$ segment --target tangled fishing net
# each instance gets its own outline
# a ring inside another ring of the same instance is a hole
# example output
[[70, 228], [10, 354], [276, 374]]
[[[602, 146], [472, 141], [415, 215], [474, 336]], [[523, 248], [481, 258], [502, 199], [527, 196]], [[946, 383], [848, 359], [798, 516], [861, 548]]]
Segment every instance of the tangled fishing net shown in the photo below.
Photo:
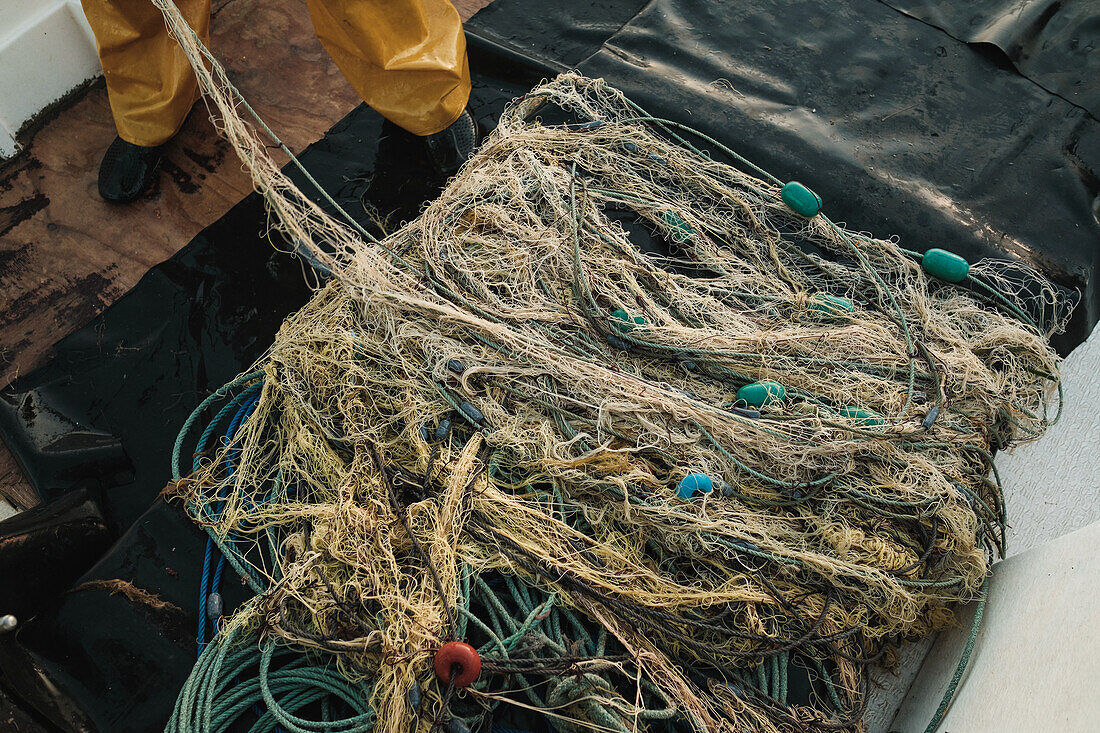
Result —
[[[261, 363], [199, 407], [226, 401], [199, 438], [190, 472], [171, 487], [221, 552], [209, 598], [227, 561], [257, 594], [218, 624], [177, 704], [171, 730], [222, 730], [247, 719], [254, 730], [488, 731], [549, 725], [560, 732], [652, 729], [759, 732], [860, 729], [870, 664], [890, 664], [898, 645], [953, 623], [952, 606], [978, 595], [992, 556], [1003, 549], [1006, 512], [991, 453], [1044, 432], [1059, 362], [1046, 341], [1068, 318], [1068, 305], [1053, 286], [1027, 267], [980, 261], [956, 284], [929, 277], [917, 252], [791, 210], [778, 181], [714, 141], [649, 115], [602, 81], [565, 74], [513, 102], [477, 154], [419, 218], [377, 243], [322, 211], [283, 177], [246, 123], [220, 66], [185, 32], [177, 33], [283, 232], [335, 275], [282, 329]], [[464, 687], [471, 656], [438, 670], [438, 649], [457, 640], [475, 647], [481, 675]], [[634, 242], [639, 226], [664, 245], [644, 251]]]

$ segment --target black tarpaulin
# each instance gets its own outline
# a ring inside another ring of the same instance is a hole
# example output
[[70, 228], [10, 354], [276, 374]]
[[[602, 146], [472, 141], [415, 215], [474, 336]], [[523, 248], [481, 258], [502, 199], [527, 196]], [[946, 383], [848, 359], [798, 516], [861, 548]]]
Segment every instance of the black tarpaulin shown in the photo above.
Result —
[[574, 67], [600, 49], [603, 43], [646, 6], [648, 0], [597, 0], [590, 2], [533, 2], [529, 0], [497, 0], [477, 13], [466, 25], [467, 30], [476, 33], [479, 38], [521, 51], [527, 58], [543, 61], [559, 69]]
[[926, 22], [967, 43], [991, 47], [1024, 76], [1046, 89], [1085, 109], [1095, 118], [1100, 117], [1100, 4], [1095, 0], [970, 0], [966, 3], [947, 0], [887, 0], [886, 4], [913, 17]]

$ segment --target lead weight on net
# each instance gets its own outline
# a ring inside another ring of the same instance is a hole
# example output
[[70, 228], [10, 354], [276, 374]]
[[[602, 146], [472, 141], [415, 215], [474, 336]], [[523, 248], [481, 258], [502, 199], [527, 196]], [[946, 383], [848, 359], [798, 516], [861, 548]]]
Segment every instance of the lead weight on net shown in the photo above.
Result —
[[460, 404], [460, 410], [474, 423], [479, 425], [484, 419], [483, 415], [474, 405], [467, 401]]
[[760, 411], [755, 409], [744, 408], [736, 406], [731, 406], [731, 411], [741, 416], [751, 419], [759, 419], [761, 415]]
[[420, 706], [422, 699], [422, 693], [419, 684], [414, 682], [410, 688], [407, 697], [409, 706], [414, 710], [417, 710]]
[[630, 344], [623, 340], [611, 334], [607, 334], [605, 338], [608, 344], [617, 349], [624, 351], [630, 350]]
[[434, 437], [437, 442], [440, 442], [447, 438], [451, 428], [451, 421], [447, 418], [443, 418], [439, 423], [435, 430]]
[[940, 409], [938, 405], [936, 405], [929, 410], [922, 422], [922, 428], [926, 430], [930, 429], [940, 414]]
[[224, 604], [223, 599], [220, 593], [215, 592], [208, 595], [206, 601], [206, 615], [209, 620], [214, 621], [222, 617], [224, 609]]

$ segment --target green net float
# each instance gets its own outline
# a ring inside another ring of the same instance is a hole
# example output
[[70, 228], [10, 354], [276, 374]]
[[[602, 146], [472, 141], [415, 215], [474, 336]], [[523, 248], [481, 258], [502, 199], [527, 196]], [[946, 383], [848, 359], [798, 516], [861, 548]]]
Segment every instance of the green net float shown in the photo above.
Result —
[[777, 382], [771, 381], [762, 381], [748, 384], [739, 388], [736, 394], [736, 399], [754, 407], [761, 407], [774, 402], [785, 400], [785, 388]]
[[921, 264], [923, 269], [930, 275], [947, 282], [958, 283], [966, 279], [969, 271], [969, 264], [966, 259], [956, 254], [940, 248], [933, 248], [928, 250], [922, 255]]
[[828, 315], [841, 317], [849, 315], [853, 313], [855, 309], [853, 302], [847, 298], [826, 293], [816, 293], [811, 298], [808, 304], [809, 309]]
[[628, 333], [633, 330], [638, 325], [645, 325], [648, 321], [642, 316], [632, 316], [623, 309], [619, 308], [612, 312], [613, 324], [621, 333]]
[[879, 426], [885, 423], [884, 418], [879, 414], [873, 411], [866, 410], [853, 406], [848, 406], [840, 409], [840, 414], [844, 417], [862, 422], [866, 426]]
[[665, 211], [662, 217], [665, 223], [671, 230], [671, 237], [675, 242], [683, 244], [690, 241], [695, 232], [693, 228], [677, 214], [672, 211]]
[[796, 181], [792, 181], [785, 184], [781, 190], [781, 198], [786, 205], [797, 214], [806, 218], [812, 218], [818, 214], [822, 207], [822, 200], [819, 195], [804, 185]]

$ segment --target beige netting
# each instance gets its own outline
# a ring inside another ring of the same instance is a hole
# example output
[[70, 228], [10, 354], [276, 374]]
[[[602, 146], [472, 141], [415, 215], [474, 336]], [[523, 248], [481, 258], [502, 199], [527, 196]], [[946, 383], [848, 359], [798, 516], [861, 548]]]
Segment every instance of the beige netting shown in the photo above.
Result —
[[[1069, 315], [1059, 293], [1034, 271], [982, 263], [958, 287], [928, 278], [916, 257], [893, 242], [847, 231], [821, 215], [805, 220], [782, 203], [778, 184], [701, 154], [681, 130], [652, 119], [602, 81], [565, 74], [511, 104], [488, 141], [421, 216], [375, 245], [316, 207], [281, 174], [243, 119], [224, 74], [187, 33], [179, 33], [228, 134], [273, 209], [276, 227], [334, 273], [332, 281], [282, 327], [256, 378], [254, 406], [229, 441], [174, 490], [267, 590], [229, 619], [230, 628], [334, 656], [347, 679], [369, 681], [376, 726], [389, 733], [428, 729], [460, 714], [473, 726], [509, 708], [549, 710], [558, 730], [624, 730], [677, 724], [701, 730], [768, 731], [858, 727], [869, 663], [890, 661], [895, 644], [952, 623], [951, 605], [975, 597], [1003, 535], [1003, 501], [992, 471], [991, 451], [1042, 434], [1059, 361], [1045, 340]], [[432, 653], [453, 637], [475, 641], [486, 660], [481, 679], [459, 699], [433, 676]], [[669, 253], [642, 253], [619, 221], [632, 216], [669, 244]], [[738, 388], [763, 380], [783, 385], [783, 394], [758, 407], [738, 399]], [[811, 692], [794, 701], [786, 688], [795, 668], [808, 670]], [[681, 492], [697, 475], [706, 475], [714, 491]], [[432, 702], [430, 716], [414, 705], [414, 686]], [[485, 629], [524, 628], [509, 642]], [[577, 626], [546, 628], [557, 618], [576, 618]]]

